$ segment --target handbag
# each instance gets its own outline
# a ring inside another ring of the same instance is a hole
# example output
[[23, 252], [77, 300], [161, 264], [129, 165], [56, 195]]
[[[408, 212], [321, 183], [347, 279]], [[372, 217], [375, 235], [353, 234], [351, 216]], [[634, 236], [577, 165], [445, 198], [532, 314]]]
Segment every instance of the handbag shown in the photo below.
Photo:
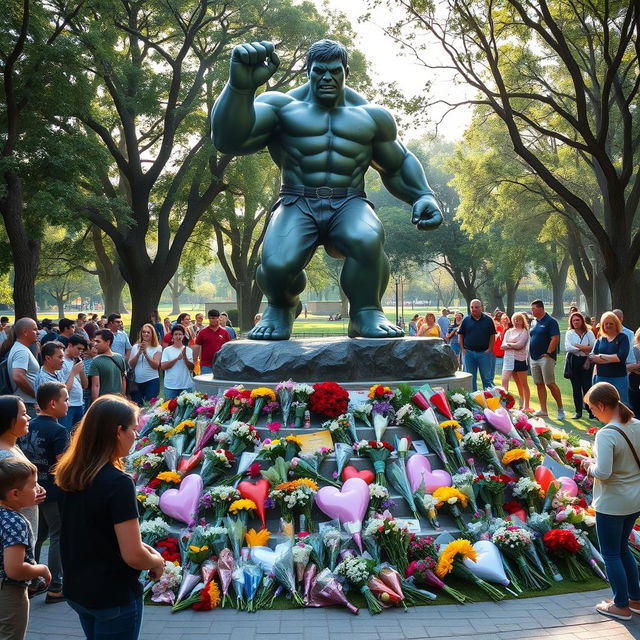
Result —
[[138, 387], [135, 378], [135, 370], [131, 367], [129, 367], [125, 362], [125, 367], [123, 368], [116, 359], [111, 356], [108, 356], [112, 361], [117, 366], [121, 373], [126, 379], [126, 387], [127, 395], [137, 391]]

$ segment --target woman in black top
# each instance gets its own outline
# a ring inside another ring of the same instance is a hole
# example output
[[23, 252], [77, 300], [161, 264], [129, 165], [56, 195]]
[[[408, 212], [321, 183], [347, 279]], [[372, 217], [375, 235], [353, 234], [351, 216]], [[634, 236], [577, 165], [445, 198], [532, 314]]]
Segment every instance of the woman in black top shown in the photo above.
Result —
[[136, 640], [139, 635], [143, 613], [142, 590], [139, 580], [140, 570], [149, 569], [151, 578], [158, 579], [163, 572], [164, 562], [159, 553], [141, 541], [135, 487], [131, 477], [124, 473], [122, 459], [130, 451], [137, 433], [137, 407], [122, 397], [106, 395], [96, 399], [73, 434], [71, 445], [61, 458], [55, 470], [56, 483], [62, 490], [61, 507], [61, 553], [64, 577], [63, 592], [70, 605], [78, 614], [87, 639], [102, 637], [107, 632], [121, 640]]
[[595, 376], [593, 380], [594, 384], [598, 382], [608, 382], [616, 387], [624, 404], [629, 405], [626, 361], [630, 347], [629, 340], [623, 332], [621, 322], [613, 312], [605, 312], [602, 316], [600, 321], [601, 331], [601, 337], [597, 339], [589, 358], [596, 366]]

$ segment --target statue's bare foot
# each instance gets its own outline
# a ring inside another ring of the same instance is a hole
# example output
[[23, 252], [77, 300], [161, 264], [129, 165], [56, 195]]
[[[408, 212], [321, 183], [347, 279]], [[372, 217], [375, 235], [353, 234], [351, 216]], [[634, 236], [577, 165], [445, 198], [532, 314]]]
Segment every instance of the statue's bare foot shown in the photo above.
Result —
[[393, 324], [389, 321], [381, 310], [377, 309], [362, 309], [358, 311], [350, 313], [350, 321], [348, 331], [349, 337], [388, 338], [398, 338], [404, 336], [403, 330]]
[[268, 305], [264, 312], [260, 321], [247, 335], [248, 339], [257, 340], [288, 340], [291, 335], [293, 323], [296, 316], [296, 309], [276, 307]]

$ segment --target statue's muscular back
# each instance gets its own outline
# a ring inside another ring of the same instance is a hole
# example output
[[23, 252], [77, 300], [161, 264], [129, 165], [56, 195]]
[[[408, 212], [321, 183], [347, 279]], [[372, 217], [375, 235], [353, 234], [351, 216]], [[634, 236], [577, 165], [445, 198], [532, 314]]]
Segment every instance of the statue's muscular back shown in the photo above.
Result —
[[369, 104], [353, 90], [345, 89], [345, 105], [328, 108], [304, 99], [308, 94], [305, 85], [286, 93], [266, 93], [259, 97], [257, 103], [266, 103], [274, 109], [277, 115], [277, 124], [268, 143], [271, 155], [282, 171], [283, 183], [293, 185], [347, 187], [362, 189], [364, 184], [364, 174], [372, 162], [374, 141], [385, 138], [385, 123], [394, 124], [387, 111]]

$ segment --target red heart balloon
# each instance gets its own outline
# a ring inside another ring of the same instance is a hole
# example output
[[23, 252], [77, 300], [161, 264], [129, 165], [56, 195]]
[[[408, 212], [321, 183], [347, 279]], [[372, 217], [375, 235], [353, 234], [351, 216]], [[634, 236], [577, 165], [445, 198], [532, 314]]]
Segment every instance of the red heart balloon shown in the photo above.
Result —
[[200, 449], [188, 459], [182, 458], [178, 461], [177, 467], [177, 471], [181, 473], [183, 476], [187, 474], [194, 469], [197, 465], [201, 463], [203, 457], [203, 453]]
[[535, 479], [540, 485], [543, 490], [547, 492], [549, 485], [555, 478], [551, 470], [546, 467], [542, 466], [538, 466], [535, 470], [534, 475]]
[[359, 478], [363, 480], [368, 484], [370, 484], [375, 480], [375, 475], [373, 471], [369, 470], [364, 470], [360, 471], [352, 465], [348, 465], [343, 469], [341, 477], [343, 482], [345, 482], [351, 478]]
[[527, 515], [524, 509], [518, 509], [509, 514], [518, 517], [522, 522], [526, 522], [527, 520]]
[[252, 500], [256, 505], [256, 510], [263, 529], [266, 527], [265, 501], [268, 496], [271, 485], [265, 478], [260, 478], [255, 484], [248, 481], [243, 481], [238, 484], [237, 488], [243, 498]]

